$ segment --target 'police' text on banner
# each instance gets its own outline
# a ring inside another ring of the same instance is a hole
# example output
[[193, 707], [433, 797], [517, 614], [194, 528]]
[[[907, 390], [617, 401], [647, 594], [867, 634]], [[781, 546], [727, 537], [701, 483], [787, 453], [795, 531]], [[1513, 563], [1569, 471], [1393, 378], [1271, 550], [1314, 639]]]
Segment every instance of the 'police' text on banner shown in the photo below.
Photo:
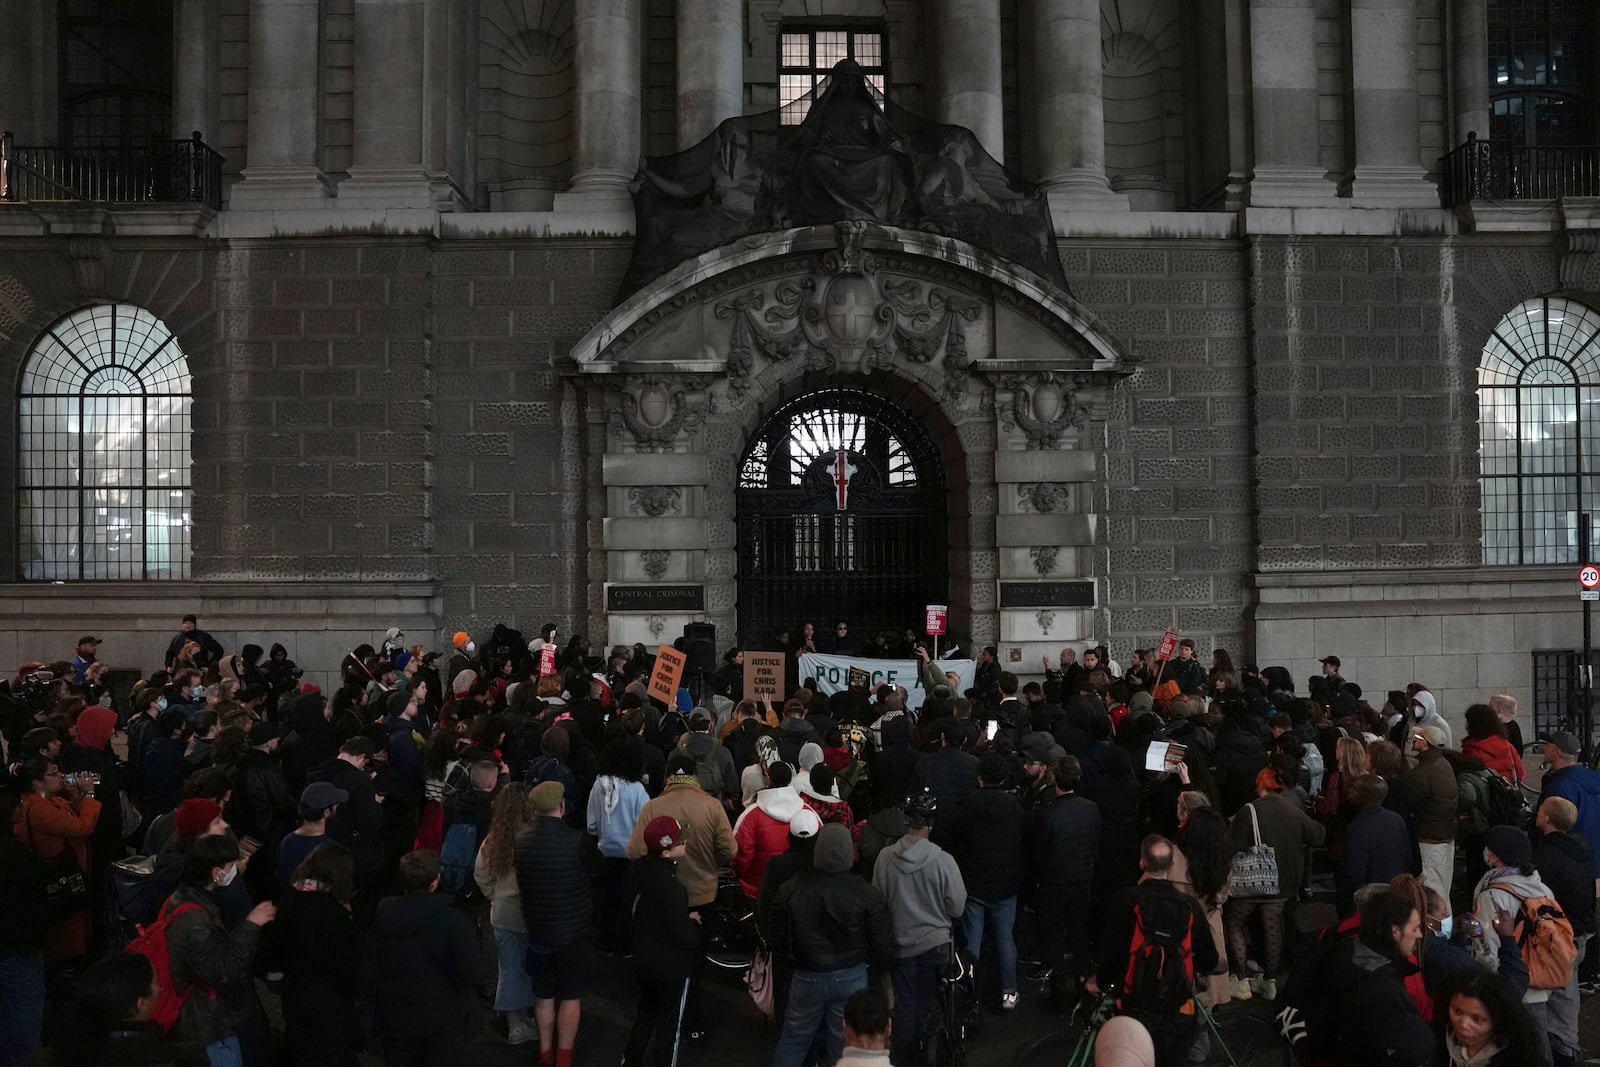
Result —
[[[799, 657], [799, 679], [802, 684], [808, 678], [815, 678], [819, 692], [828, 695], [848, 688], [850, 669], [856, 668], [866, 671], [869, 677], [869, 690], [885, 683], [902, 686], [908, 689], [910, 709], [919, 708], [927, 695], [918, 677], [916, 660], [876, 659], [808, 653]], [[969, 659], [936, 661], [941, 671], [954, 673], [959, 677], [953, 693], [958, 697], [974, 683], [976, 663]]]

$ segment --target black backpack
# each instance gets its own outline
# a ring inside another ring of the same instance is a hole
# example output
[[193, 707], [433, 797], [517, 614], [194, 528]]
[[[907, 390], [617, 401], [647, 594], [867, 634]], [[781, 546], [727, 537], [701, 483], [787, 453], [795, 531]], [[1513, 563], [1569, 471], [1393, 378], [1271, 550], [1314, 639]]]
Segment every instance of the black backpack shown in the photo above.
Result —
[[1137, 896], [1134, 911], [1135, 922], [1128, 967], [1124, 978], [1121, 1005], [1123, 1010], [1164, 1015], [1193, 1013], [1194, 975], [1193, 943], [1194, 914], [1186, 897], [1173, 893], [1148, 893]]
[[1336, 927], [1330, 927], [1316, 940], [1297, 950], [1295, 963], [1279, 990], [1274, 1004], [1275, 1020], [1280, 1034], [1298, 1056], [1332, 1055], [1337, 1050], [1339, 1038], [1338, 999], [1333, 988], [1331, 963], [1337, 946], [1348, 939], [1338, 933]]

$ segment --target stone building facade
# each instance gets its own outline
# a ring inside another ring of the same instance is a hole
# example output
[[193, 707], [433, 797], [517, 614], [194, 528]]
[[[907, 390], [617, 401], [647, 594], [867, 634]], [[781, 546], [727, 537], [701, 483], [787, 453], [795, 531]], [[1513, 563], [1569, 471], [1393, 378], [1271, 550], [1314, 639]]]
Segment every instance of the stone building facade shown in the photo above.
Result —
[[[106, 637], [105, 659], [148, 666], [165, 645], [168, 622], [191, 609], [225, 639], [277, 638], [314, 674], [391, 624], [424, 642], [503, 621], [618, 641], [671, 639], [691, 620], [738, 632], [738, 466], [764, 416], [807, 390], [848, 384], [905, 408], [929, 430], [948, 478], [946, 595], [955, 627], [1030, 672], [1043, 654], [1098, 638], [1123, 656], [1169, 629], [1303, 678], [1329, 653], [1372, 692], [1425, 681], [1454, 716], [1486, 690], [1533, 696], [1533, 653], [1579, 647], [1571, 564], [1484, 565], [1477, 371], [1496, 324], [1529, 299], [1597, 300], [1595, 188], [1477, 196], [1440, 157], [1491, 128], [1496, 2], [1469, 0], [175, 0], [162, 134], [197, 132], [223, 156], [221, 205], [62, 193], [0, 201], [0, 381], [15, 384], [49, 326], [84, 306], [113, 302], [144, 308], [172, 330], [192, 372], [192, 545], [187, 578], [148, 582], [23, 582], [21, 434], [0, 432], [0, 591], [0, 661], [66, 657], [79, 631]], [[871, 222], [774, 233], [695, 258], [618, 303], [635, 221], [626, 188], [639, 158], [695, 144], [725, 118], [780, 106], [783, 33], [840, 29], [881, 35], [885, 92], [896, 104], [972, 130], [990, 153], [1047, 186], [1067, 290], [960, 242]], [[67, 145], [74, 117], [60, 39], [85, 32], [64, 0], [7, 5], [0, 121], [19, 145]], [[824, 296], [845, 277], [867, 302], [935, 340], [864, 349], [856, 337], [819, 335], [797, 356], [762, 347], [751, 297], [781, 305], [784, 286]], [[696, 586], [694, 607], [612, 610], [612, 587]], [[1092, 581], [1088, 605], [1011, 595], [1014, 584]], [[1599, 96], [1574, 96], [1591, 132]]]

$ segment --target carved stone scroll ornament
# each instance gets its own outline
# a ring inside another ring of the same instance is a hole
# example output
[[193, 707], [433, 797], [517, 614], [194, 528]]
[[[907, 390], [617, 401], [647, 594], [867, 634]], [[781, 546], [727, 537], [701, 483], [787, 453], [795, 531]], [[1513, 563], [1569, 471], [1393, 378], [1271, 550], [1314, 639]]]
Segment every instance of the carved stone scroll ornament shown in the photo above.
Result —
[[642, 550], [640, 554], [646, 576], [653, 581], [658, 581], [664, 577], [668, 568], [670, 557], [670, 550], [660, 549]]
[[1032, 565], [1037, 575], [1044, 576], [1054, 570], [1059, 552], [1059, 548], [1055, 546], [1038, 546], [1029, 549]]
[[716, 318], [731, 321], [728, 368], [730, 388], [736, 395], [745, 391], [758, 352], [771, 361], [784, 362], [803, 355], [811, 369], [851, 372], [888, 369], [897, 357], [928, 364], [943, 353], [948, 377], [965, 368], [968, 361], [963, 325], [977, 320], [982, 306], [976, 299], [910, 278], [881, 275], [878, 257], [859, 248], [863, 223], [840, 223], [836, 228], [840, 247], [823, 255], [818, 274], [765, 289], [749, 289], [715, 306]]
[[619, 403], [620, 410], [613, 413], [613, 431], [618, 432], [625, 427], [642, 451], [669, 452], [680, 432], [698, 422], [698, 415], [691, 409], [686, 389], [672, 380], [650, 376], [640, 380], [634, 388], [622, 390]]
[[1062, 437], [1071, 429], [1081, 429], [1087, 422], [1087, 410], [1077, 403], [1074, 389], [1059, 380], [1054, 372], [1046, 372], [1006, 381], [1012, 391], [1012, 402], [1009, 409], [1001, 408], [1001, 417], [1007, 428], [1020, 430], [1026, 438], [1030, 448], [1043, 450], [1058, 449]]

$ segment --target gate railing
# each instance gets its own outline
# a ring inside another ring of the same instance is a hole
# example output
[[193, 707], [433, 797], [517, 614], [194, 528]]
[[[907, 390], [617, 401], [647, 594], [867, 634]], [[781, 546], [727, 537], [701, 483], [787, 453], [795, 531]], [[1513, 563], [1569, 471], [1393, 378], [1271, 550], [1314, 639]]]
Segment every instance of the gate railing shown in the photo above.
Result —
[[1439, 189], [1442, 208], [1451, 209], [1473, 200], [1551, 199], [1572, 196], [1600, 196], [1600, 146], [1530, 146], [1501, 141], [1481, 140], [1469, 132], [1467, 141], [1441, 158]]
[[0, 136], [0, 200], [17, 202], [71, 200], [106, 203], [197, 203], [217, 211], [221, 206], [223, 157], [204, 142], [198, 130], [189, 139], [156, 142], [149, 150], [18, 145], [9, 131]]

